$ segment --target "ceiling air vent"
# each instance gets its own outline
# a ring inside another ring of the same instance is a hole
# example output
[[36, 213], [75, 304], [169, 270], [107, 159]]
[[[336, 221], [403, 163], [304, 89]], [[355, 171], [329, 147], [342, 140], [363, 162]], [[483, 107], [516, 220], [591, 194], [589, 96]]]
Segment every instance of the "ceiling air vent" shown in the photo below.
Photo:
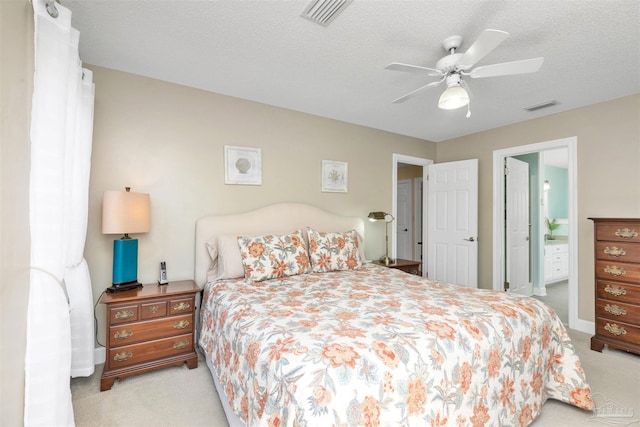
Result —
[[351, 0], [313, 0], [307, 7], [301, 15], [303, 17], [326, 27], [353, 1]]
[[524, 109], [530, 112], [536, 111], [542, 109], [550, 107], [555, 105], [559, 103], [555, 100], [551, 100], [525, 107], [524, 108]]

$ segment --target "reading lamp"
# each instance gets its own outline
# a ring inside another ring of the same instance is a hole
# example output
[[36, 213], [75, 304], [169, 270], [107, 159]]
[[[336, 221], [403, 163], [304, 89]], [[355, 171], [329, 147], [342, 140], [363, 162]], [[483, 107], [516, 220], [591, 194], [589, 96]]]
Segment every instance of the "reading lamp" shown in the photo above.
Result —
[[130, 192], [130, 187], [126, 187], [126, 191], [104, 191], [103, 200], [102, 234], [123, 234], [120, 240], [114, 240], [112, 280], [112, 286], [107, 288], [107, 292], [117, 292], [137, 288], [142, 286], [137, 280], [138, 240], [130, 238], [129, 233], [147, 233], [150, 229], [150, 203], [149, 194]]
[[387, 266], [388, 266], [394, 261], [388, 257], [388, 252], [389, 247], [388, 238], [388, 227], [389, 223], [395, 219], [393, 215], [383, 212], [370, 212], [368, 216], [369, 220], [373, 222], [381, 220], [384, 220], [386, 224], [385, 227], [385, 240], [386, 244], [385, 251], [385, 255], [379, 259]]

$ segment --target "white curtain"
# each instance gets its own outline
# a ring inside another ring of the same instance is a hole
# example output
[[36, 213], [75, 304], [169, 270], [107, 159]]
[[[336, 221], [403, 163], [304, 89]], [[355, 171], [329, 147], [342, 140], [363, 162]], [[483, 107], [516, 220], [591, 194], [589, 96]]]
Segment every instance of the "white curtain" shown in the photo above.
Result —
[[59, 15], [55, 19], [47, 12], [44, 0], [33, 0], [35, 27], [35, 66], [31, 124], [30, 220], [31, 244], [31, 265], [30, 288], [27, 315], [27, 338], [25, 362], [25, 404], [24, 425], [74, 426], [70, 387], [70, 376], [91, 375], [94, 370], [93, 348], [94, 342], [93, 299], [88, 267], [83, 257], [88, 215], [88, 194], [93, 118], [94, 88], [91, 71], [82, 69], [78, 51], [79, 32], [71, 27], [71, 11], [55, 3]]

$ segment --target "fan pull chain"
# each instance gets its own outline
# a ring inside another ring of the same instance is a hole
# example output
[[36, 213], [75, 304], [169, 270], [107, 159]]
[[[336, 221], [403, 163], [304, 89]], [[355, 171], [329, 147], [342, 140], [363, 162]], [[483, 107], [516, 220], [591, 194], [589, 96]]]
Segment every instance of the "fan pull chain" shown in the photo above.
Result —
[[467, 105], [467, 111], [466, 118], [470, 118], [471, 116], [470, 105], [470, 101]]

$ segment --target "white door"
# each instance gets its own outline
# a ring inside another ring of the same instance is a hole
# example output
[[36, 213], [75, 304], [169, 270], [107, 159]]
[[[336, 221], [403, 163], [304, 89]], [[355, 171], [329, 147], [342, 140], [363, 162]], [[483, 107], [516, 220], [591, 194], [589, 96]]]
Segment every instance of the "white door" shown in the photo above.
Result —
[[529, 210], [529, 168], [527, 163], [508, 156], [505, 160], [505, 175], [506, 213], [505, 223], [506, 233], [505, 239], [506, 248], [505, 252], [506, 256], [505, 264], [506, 268], [506, 281], [509, 285], [505, 287], [507, 291], [528, 296], [532, 295], [532, 288], [529, 278], [530, 249]]
[[434, 280], [443, 281], [477, 289], [478, 221], [478, 159], [429, 165], [428, 196], [428, 277]]
[[411, 180], [407, 179], [397, 181], [397, 216], [396, 220], [397, 238], [397, 258], [408, 260], [413, 260], [412, 241], [412, 201]]

